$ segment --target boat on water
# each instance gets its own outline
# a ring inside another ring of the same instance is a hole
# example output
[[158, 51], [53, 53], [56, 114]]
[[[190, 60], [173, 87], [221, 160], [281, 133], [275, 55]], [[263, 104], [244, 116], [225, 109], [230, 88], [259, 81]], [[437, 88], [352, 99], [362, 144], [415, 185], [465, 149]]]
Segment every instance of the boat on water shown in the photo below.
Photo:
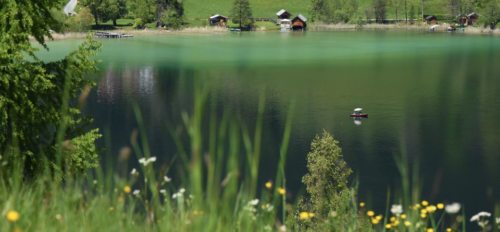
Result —
[[356, 108], [352, 111], [354, 112], [350, 115], [350, 117], [359, 118], [367, 118], [368, 116], [368, 114], [362, 112], [363, 109], [361, 108]]

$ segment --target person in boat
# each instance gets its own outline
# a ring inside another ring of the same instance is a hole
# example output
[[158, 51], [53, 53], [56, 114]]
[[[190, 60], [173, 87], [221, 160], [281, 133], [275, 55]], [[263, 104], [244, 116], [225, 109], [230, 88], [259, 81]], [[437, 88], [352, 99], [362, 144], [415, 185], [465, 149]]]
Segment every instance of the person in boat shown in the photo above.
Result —
[[352, 112], [351, 117], [366, 117], [369, 115], [364, 113], [361, 111], [364, 109], [360, 108], [356, 108], [353, 110], [353, 114]]

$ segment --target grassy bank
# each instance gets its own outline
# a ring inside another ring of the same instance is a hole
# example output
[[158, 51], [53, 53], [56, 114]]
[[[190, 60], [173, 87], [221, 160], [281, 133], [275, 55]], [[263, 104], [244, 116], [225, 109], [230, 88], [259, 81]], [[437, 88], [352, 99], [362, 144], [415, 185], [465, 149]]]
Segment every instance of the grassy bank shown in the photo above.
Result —
[[[410, 31], [414, 31], [429, 32], [429, 25], [423, 24], [414, 25], [398, 24], [368, 24], [360, 26], [355, 24], [309, 24], [309, 31], [353, 31], [364, 30], [369, 31], [374, 30], [401, 31], [405, 30]], [[231, 33], [227, 28], [203, 26], [205, 27], [189, 27], [174, 31], [161, 29], [149, 28], [142, 30], [136, 30], [131, 28], [123, 27], [112, 31], [118, 33], [130, 34], [136, 36], [154, 36], [177, 35], [181, 34], [186, 35], [192, 34], [193, 35], [201, 34], [212, 35]], [[500, 30], [497, 29], [493, 30], [487, 28], [473, 27], [467, 27], [463, 30], [458, 30], [452, 33], [456, 34], [485, 35], [500, 35]], [[87, 32], [69, 32], [65, 33], [52, 33], [54, 40], [73, 39], [82, 39], [87, 36]], [[272, 23], [258, 23], [256, 26], [256, 31], [267, 32], [265, 31], [274, 32], [280, 31], [278, 27]], [[449, 24], [442, 24], [433, 32], [448, 33], [451, 33], [447, 31]]]

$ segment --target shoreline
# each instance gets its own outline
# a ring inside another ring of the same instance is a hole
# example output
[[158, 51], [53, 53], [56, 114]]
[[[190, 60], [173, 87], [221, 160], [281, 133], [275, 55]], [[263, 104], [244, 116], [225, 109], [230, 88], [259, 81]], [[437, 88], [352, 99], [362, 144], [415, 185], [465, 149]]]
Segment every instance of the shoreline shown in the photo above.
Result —
[[[313, 32], [330, 31], [372, 31], [376, 30], [387, 31], [412, 31], [429, 32], [429, 25], [425, 24], [415, 24], [411, 25], [403, 24], [367, 24], [360, 26], [353, 24], [311, 24], [308, 30]], [[189, 27], [181, 30], [171, 31], [172, 30], [154, 29], [146, 29], [142, 30], [128, 29], [123, 29], [111, 30], [111, 32], [134, 35], [132, 36], [145, 36], [156, 35], [160, 36], [169, 35], [202, 35], [225, 34], [230, 32], [227, 28], [215, 27]], [[448, 32], [447, 28], [451, 25], [447, 23], [440, 24], [433, 32], [440, 33], [450, 33], [472, 35], [489, 35], [500, 36], [500, 29], [490, 30], [492, 29], [473, 27], [467, 27], [462, 30], [459, 29], [453, 32]], [[86, 37], [90, 31], [88, 32], [77, 32], [55, 33], [52, 34], [53, 41], [69, 39], [82, 39]], [[272, 29], [262, 28], [257, 28], [256, 32], [277, 32], [280, 30]]]

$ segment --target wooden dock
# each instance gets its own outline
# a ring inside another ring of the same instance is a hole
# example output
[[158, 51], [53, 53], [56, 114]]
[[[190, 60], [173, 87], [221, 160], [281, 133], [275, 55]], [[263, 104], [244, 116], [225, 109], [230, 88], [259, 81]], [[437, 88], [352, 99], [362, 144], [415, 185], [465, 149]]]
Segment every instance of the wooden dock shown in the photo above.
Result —
[[132, 35], [119, 33], [109, 32], [105, 32], [99, 31], [95, 33], [95, 37], [100, 38], [112, 39], [125, 38], [129, 38], [134, 36]]

